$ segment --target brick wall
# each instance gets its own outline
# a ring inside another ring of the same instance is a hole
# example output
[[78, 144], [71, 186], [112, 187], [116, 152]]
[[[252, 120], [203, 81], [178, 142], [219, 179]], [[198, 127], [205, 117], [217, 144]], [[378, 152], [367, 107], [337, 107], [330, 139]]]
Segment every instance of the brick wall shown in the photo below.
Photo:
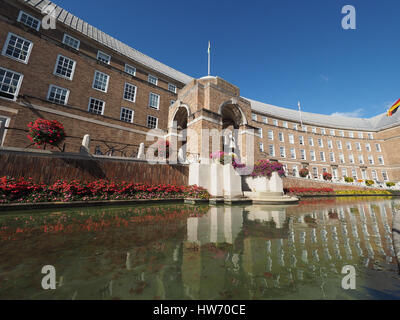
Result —
[[165, 165], [161, 164], [153, 165], [143, 162], [132, 160], [115, 160], [100, 158], [91, 158], [69, 154], [49, 154], [29, 152], [20, 152], [0, 151], [0, 177], [5, 176], [31, 178], [36, 182], [51, 183], [59, 179], [71, 180], [76, 179], [83, 181], [91, 181], [99, 179], [107, 179], [115, 181], [126, 181], [138, 183], [187, 185], [189, 168], [182, 165]]

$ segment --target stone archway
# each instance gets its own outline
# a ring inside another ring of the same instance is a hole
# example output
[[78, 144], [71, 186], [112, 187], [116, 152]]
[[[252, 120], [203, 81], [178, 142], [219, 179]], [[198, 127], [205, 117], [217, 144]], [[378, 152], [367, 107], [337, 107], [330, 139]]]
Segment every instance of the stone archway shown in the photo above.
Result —
[[185, 163], [187, 154], [187, 133], [188, 121], [190, 112], [188, 107], [182, 105], [176, 109], [175, 113], [172, 120], [172, 128], [178, 136], [179, 138], [177, 142], [177, 150], [181, 150], [178, 153], [178, 160]]
[[239, 106], [231, 101], [225, 103], [220, 107], [219, 114], [221, 115], [222, 125], [222, 142], [223, 150], [226, 151], [232, 152], [240, 158], [240, 148], [238, 143], [239, 139], [239, 130], [242, 125], [248, 124], [246, 118], [243, 112]]

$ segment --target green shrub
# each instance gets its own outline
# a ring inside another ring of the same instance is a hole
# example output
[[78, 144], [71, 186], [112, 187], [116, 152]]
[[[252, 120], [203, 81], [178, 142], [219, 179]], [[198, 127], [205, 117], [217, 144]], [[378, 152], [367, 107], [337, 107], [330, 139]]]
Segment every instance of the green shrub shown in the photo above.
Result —
[[392, 182], [388, 182], [387, 184], [386, 182], [386, 186], [390, 188], [390, 187], [394, 187], [396, 184]]
[[345, 177], [345, 182], [349, 183], [353, 183], [354, 182], [354, 178], [350, 177]]
[[372, 180], [366, 180], [365, 182], [367, 186], [371, 186], [375, 184], [376, 183]]

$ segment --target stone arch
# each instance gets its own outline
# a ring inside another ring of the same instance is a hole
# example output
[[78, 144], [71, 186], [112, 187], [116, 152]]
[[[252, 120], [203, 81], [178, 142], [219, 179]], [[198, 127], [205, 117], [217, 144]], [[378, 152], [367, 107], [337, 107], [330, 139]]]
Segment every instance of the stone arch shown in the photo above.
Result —
[[231, 100], [226, 102], [221, 105], [218, 112], [221, 116], [222, 117], [223, 129], [227, 127], [232, 126], [236, 129], [243, 125], [247, 125], [247, 120], [245, 115], [240, 106], [234, 101]]
[[181, 127], [182, 129], [179, 130], [185, 129], [187, 128], [188, 120], [192, 113], [191, 112], [189, 106], [185, 104], [180, 104], [176, 109], [173, 114], [170, 126], [172, 128], [174, 127], [174, 123], [176, 120], [177, 124], [177, 128]]

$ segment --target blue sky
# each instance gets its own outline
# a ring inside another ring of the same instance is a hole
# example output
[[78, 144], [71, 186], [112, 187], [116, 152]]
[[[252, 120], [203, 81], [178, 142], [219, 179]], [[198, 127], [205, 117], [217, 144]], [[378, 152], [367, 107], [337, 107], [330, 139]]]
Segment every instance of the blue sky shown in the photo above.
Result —
[[[400, 98], [399, 66], [400, 62], [399, 20], [400, 0], [277, 0], [241, 1], [227, 0], [177, 1], [87, 0], [83, 1], [55, 0], [56, 3], [100, 29], [152, 57], [193, 77], [201, 77], [207, 74], [207, 50], [208, 40], [212, 41], [212, 75], [217, 75], [238, 86], [243, 96], [283, 107], [297, 108], [297, 101], [301, 100], [303, 111], [327, 114], [344, 113], [351, 116], [370, 117], [385, 112], [387, 107]], [[341, 12], [342, 6], [350, 4], [356, 8], [357, 30], [342, 30], [341, 21], [344, 16]]]

